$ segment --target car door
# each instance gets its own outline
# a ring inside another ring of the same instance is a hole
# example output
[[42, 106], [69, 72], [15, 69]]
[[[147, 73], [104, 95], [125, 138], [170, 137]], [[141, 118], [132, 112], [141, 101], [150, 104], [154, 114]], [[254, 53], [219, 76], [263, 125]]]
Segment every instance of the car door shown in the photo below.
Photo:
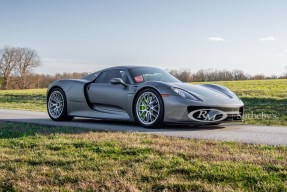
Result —
[[[95, 82], [90, 84], [87, 89], [87, 95], [89, 99], [89, 101], [92, 105], [95, 110], [110, 113], [126, 113], [127, 107], [128, 94], [130, 85], [130, 83], [125, 70], [115, 69], [111, 70], [105, 71], [100, 74], [99, 75], [95, 81]], [[111, 79], [113, 79], [114, 78], [121, 78], [125, 82], [127, 86], [125, 86], [122, 84], [111, 84]]]

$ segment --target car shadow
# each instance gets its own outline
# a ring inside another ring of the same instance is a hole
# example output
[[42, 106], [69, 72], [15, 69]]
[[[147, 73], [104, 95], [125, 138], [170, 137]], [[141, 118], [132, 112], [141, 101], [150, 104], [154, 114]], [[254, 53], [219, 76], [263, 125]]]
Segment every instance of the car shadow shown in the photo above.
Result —
[[177, 124], [166, 124], [164, 125], [160, 128], [145, 128], [134, 122], [112, 120], [94, 119], [84, 118], [76, 118], [71, 122], [79, 123], [83, 125], [87, 124], [88, 125], [93, 125], [103, 127], [101, 126], [106, 126], [105, 130], [110, 131], [114, 131], [114, 128], [116, 128], [116, 131], [124, 131], [145, 132], [155, 132], [174, 131], [197, 131], [202, 130], [200, 131], [209, 130], [222, 129], [227, 128], [225, 127], [229, 125], [197, 125]]
[[[75, 134], [91, 132], [97, 131], [114, 132], [127, 132], [150, 133], [180, 132], [206, 131], [222, 129], [226, 128], [226, 125], [211, 125], [207, 126], [191, 125], [165, 125], [161, 128], [153, 129], [144, 128], [140, 126], [136, 123], [123, 121], [100, 120], [96, 119], [80, 118], [76, 118], [72, 121], [64, 122], [59, 122], [53, 121], [48, 118], [31, 118], [29, 119], [1, 119], [0, 123], [0, 134], [0, 138], [15, 138], [25, 136], [41, 135], [54, 134]], [[5, 126], [5, 123], [1, 123], [2, 122], [10, 122], [8, 126]]]

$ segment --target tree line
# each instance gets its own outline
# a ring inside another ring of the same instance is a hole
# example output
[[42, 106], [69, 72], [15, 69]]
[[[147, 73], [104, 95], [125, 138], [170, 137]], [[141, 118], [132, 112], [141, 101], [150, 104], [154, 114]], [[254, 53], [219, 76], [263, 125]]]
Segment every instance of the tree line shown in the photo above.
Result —
[[286, 73], [279, 76], [274, 75], [270, 76], [267, 76], [263, 74], [259, 74], [251, 75], [242, 71], [243, 70], [230, 70], [232, 71], [226, 70], [205, 69], [200, 70], [196, 72], [191, 72], [191, 71], [187, 69], [183, 70], [179, 70], [173, 69], [168, 71], [171, 73], [171, 74], [179, 79], [184, 82], [197, 82], [218, 81], [226, 81], [247, 80], [253, 80], [274, 79], [283, 79], [287, 78], [287, 71]]
[[[43, 88], [47, 88], [49, 84], [56, 80], [68, 78], [77, 79], [90, 74], [86, 72], [82, 73], [58, 73], [54, 75], [37, 74], [33, 72], [35, 68], [39, 67], [41, 65], [41, 61], [39, 56], [36, 50], [28, 48], [10, 47], [5, 47], [0, 50], [0, 89], [20, 89]], [[247, 80], [274, 79], [283, 78], [287, 78], [287, 72], [280, 76], [266, 76], [262, 74], [251, 75], [246, 73], [241, 70], [220, 70], [210, 69], [200, 70], [196, 72], [192, 72], [188, 69], [182, 70], [170, 69], [172, 70], [166, 70], [179, 79], [184, 82], [194, 82], [217, 81], [224, 81]]]
[[[219, 81], [226, 81], [247, 80], [255, 80], [272, 79], [287, 78], [287, 74], [280, 76], [265, 76], [264, 74], [250, 75], [240, 70], [226, 71], [228, 70], [216, 70], [210, 69], [208, 70], [200, 70], [193, 73], [188, 70], [170, 70], [169, 72], [173, 75], [179, 79], [184, 82], [196, 82]], [[63, 74], [58, 73], [54, 75], [40, 74], [30, 73], [32, 74], [27, 75], [28, 79], [26, 88], [32, 89], [33, 88], [46, 88], [54, 81], [62, 79], [78, 79], [90, 74], [86, 72], [81, 73], [61, 73]], [[8, 89], [23, 89], [23, 86], [21, 86], [21, 80], [16, 76], [12, 76], [10, 79]]]

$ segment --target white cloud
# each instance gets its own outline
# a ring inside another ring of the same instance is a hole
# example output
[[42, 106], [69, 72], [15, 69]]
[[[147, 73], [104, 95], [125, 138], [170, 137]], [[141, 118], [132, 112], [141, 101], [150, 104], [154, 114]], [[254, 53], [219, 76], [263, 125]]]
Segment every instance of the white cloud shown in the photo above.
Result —
[[277, 53], [275, 54], [278, 56], [283, 56], [287, 55], [287, 49], [284, 50]]
[[277, 39], [273, 36], [269, 36], [260, 38], [259, 37], [259, 41], [274, 41]]
[[286, 54], [282, 53], [276, 53], [277, 56], [284, 56]]
[[226, 40], [224, 38], [220, 37], [209, 37], [208, 39], [209, 41], [218, 42], [225, 42]]

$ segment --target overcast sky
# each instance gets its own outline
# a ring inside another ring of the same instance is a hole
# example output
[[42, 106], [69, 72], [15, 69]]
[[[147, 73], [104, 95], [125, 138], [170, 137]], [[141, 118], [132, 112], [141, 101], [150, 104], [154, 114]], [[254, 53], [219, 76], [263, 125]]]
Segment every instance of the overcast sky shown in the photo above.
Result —
[[73, 0], [50, 0], [46, 1], [32, 0], [0, 0], [0, 47], [7, 45], [12, 46], [27, 47], [36, 49], [42, 60], [43, 66], [36, 72], [53, 74], [54, 73], [92, 71], [115, 65], [140, 65], [155, 66], [165, 69], [188, 69], [195, 71], [202, 69], [241, 69], [250, 74], [263, 73], [267, 75], [275, 74], [279, 75], [283, 73], [287, 64], [287, 0], [281, 0], [200, 0], [108, 0]]

